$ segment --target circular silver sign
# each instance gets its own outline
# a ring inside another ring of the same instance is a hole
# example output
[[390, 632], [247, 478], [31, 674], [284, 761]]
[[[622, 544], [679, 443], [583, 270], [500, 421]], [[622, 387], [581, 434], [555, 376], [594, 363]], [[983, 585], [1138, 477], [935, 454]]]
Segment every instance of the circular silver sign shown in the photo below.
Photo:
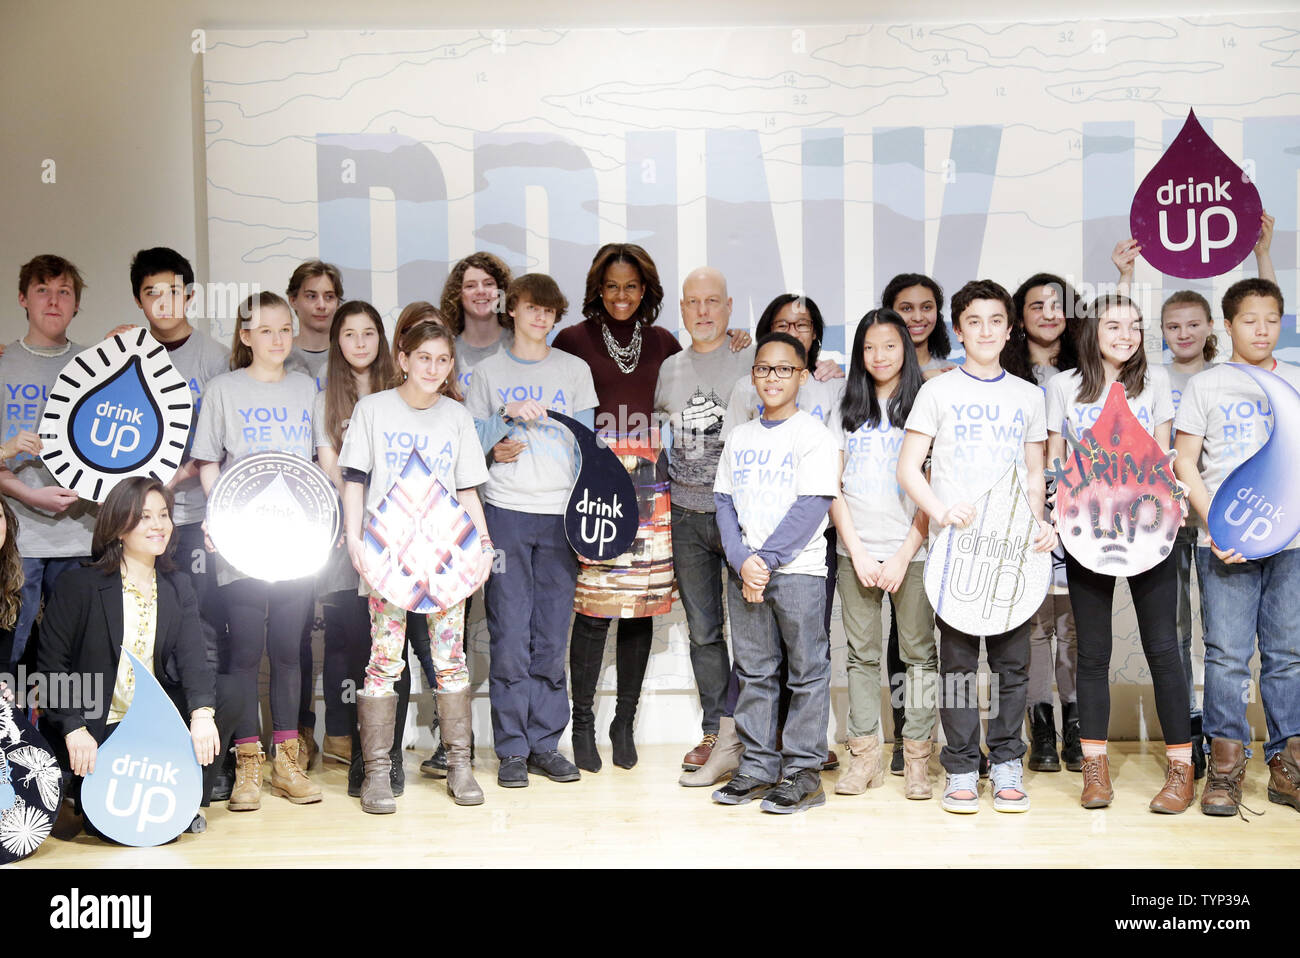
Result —
[[338, 495], [332, 482], [318, 467], [290, 453], [269, 452], [250, 455], [235, 462], [217, 479], [207, 503], [207, 533], [221, 556], [244, 575], [266, 581], [295, 579], [314, 574], [325, 564], [338, 539], [341, 525]]

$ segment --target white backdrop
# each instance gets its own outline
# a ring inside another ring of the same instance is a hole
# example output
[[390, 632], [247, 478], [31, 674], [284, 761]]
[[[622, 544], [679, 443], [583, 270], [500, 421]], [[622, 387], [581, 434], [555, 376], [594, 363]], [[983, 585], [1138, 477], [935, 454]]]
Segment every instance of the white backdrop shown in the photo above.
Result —
[[[371, 299], [390, 322], [404, 302], [437, 298], [449, 263], [477, 248], [498, 252], [514, 269], [551, 271], [572, 301], [580, 300], [587, 265], [600, 243], [627, 239], [647, 246], [669, 291], [691, 267], [707, 262], [725, 270], [736, 298], [736, 323], [751, 324], [771, 295], [793, 289], [816, 298], [830, 322], [826, 346], [835, 350], [893, 273], [929, 271], [950, 291], [978, 275], [1012, 287], [1039, 269], [1060, 272], [1085, 290], [1115, 281], [1108, 251], [1126, 233], [1132, 192], [1193, 107], [1216, 141], [1254, 177], [1278, 226], [1273, 252], [1289, 311], [1282, 355], [1300, 360], [1295, 320], [1297, 171], [1300, 166], [1300, 14], [1269, 16], [983, 24], [551, 31], [530, 30], [347, 32], [208, 31], [203, 61], [211, 284], [254, 283], [280, 291], [297, 262], [317, 255], [343, 267], [347, 296]], [[659, 624], [650, 675], [641, 736], [685, 741], [698, 714], [680, 612]], [[1120, 684], [1149, 682], [1124, 593], [1120, 594], [1112, 678]], [[1149, 323], [1173, 288], [1198, 288], [1214, 301], [1244, 270], [1210, 281], [1171, 284], [1139, 265]], [[833, 636], [837, 685], [843, 685], [843, 638], [837, 623]], [[485, 654], [486, 636], [476, 613], [470, 644]], [[229, 334], [228, 310], [215, 308], [214, 329]], [[679, 325], [671, 291], [662, 323]], [[475, 684], [486, 685], [485, 662], [475, 664]]]

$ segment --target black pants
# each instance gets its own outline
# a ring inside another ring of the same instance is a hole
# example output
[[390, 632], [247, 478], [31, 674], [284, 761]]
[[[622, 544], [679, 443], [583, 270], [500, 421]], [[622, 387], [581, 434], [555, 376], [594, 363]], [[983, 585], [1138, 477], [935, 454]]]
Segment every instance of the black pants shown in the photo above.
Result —
[[358, 595], [354, 588], [331, 593], [322, 598], [325, 626], [322, 685], [325, 710], [325, 734], [332, 736], [350, 736], [356, 725], [356, 694], [361, 691], [371, 643], [370, 620], [366, 597]]
[[[1141, 643], [1153, 681], [1157, 712], [1166, 745], [1190, 744], [1190, 711], [1186, 676], [1183, 669], [1176, 625], [1178, 590], [1176, 559], [1172, 553], [1154, 568], [1127, 579], [1138, 621]], [[1107, 740], [1110, 715], [1109, 670], [1112, 651], [1112, 606], [1116, 578], [1084, 568], [1066, 552], [1067, 578], [1076, 624], [1078, 656], [1077, 695], [1082, 739]]]
[[[980, 716], [977, 675], [981, 637], [958, 631], [939, 618], [940, 652], [939, 714], [947, 742], [941, 753], [941, 763], [947, 772], [957, 774], [977, 772], [979, 764]], [[1027, 698], [1030, 622], [1025, 622], [1009, 632], [983, 637], [990, 674], [990, 706], [986, 736], [991, 763], [1004, 763], [1020, 757], [1027, 751], [1021, 735]]]
[[273, 731], [296, 731], [298, 727], [300, 686], [300, 642], [304, 620], [310, 615], [314, 600], [312, 579], [303, 579], [272, 583], [251, 579], [241, 579], [223, 587], [230, 636], [223, 671], [237, 683], [243, 699], [243, 706], [234, 726], [234, 740], [254, 738], [259, 735], [257, 681], [263, 650], [269, 655], [271, 668], [270, 696]]

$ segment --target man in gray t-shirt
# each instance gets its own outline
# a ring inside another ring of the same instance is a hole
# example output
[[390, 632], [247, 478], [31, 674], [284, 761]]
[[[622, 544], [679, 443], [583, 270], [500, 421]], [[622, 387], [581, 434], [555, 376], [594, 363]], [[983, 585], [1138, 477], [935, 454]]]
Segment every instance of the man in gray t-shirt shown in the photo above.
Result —
[[666, 417], [672, 432], [669, 467], [671, 488], [673, 555], [678, 587], [688, 626], [691, 660], [703, 711], [703, 740], [683, 759], [683, 769], [696, 770], [681, 777], [682, 785], [710, 786], [738, 765], [739, 744], [725, 698], [731, 668], [723, 632], [723, 572], [726, 560], [715, 517], [713, 484], [722, 450], [723, 422], [733, 385], [752, 365], [754, 349], [731, 352], [727, 334], [732, 305], [723, 274], [705, 266], [691, 272], [684, 280], [680, 305], [684, 325], [692, 337], [691, 347], [668, 358], [661, 367], [655, 393], [655, 412]]
[[39, 424], [49, 392], [63, 368], [83, 347], [69, 341], [65, 333], [78, 309], [83, 281], [75, 265], [56, 255], [41, 255], [21, 268], [19, 304], [27, 311], [28, 333], [7, 347], [0, 359], [0, 383], [5, 398], [0, 413], [0, 440], [21, 451], [0, 465], [0, 491], [8, 498], [18, 520], [17, 543], [22, 560], [24, 577], [20, 611], [15, 625], [12, 648], [0, 650], [0, 662], [10, 674], [23, 655], [41, 602], [49, 595], [59, 575], [89, 556], [97, 507], [59, 485], [40, 458]]

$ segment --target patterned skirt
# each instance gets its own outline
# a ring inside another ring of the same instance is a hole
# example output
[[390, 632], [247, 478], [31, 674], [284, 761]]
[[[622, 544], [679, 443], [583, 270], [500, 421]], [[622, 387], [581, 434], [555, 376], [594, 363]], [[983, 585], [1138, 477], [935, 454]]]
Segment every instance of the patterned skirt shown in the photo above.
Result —
[[633, 479], [639, 509], [639, 526], [636, 538], [628, 551], [611, 560], [592, 563], [581, 560], [575, 598], [575, 612], [598, 618], [630, 618], [654, 616], [670, 612], [675, 595], [671, 534], [671, 511], [666, 458], [663, 454], [657, 429], [648, 439], [643, 435], [607, 440]]

